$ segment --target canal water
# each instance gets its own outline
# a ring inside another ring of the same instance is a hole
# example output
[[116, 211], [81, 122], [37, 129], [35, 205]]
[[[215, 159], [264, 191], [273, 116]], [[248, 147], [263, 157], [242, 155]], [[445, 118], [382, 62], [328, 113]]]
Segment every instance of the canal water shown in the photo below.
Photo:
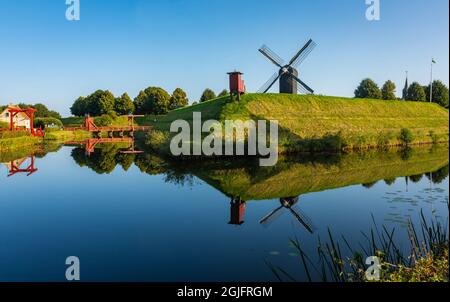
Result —
[[337, 238], [344, 238], [354, 247], [367, 244], [364, 235], [376, 225], [390, 230], [395, 228], [395, 240], [401, 250], [410, 251], [407, 230], [409, 221], [420, 226], [421, 211], [427, 221], [448, 222], [449, 162], [447, 146], [314, 157], [298, 156], [281, 159], [276, 167], [261, 168], [251, 160], [222, 160], [203, 162], [173, 162], [148, 152], [134, 154], [120, 144], [99, 144], [92, 153], [81, 146], [49, 146], [0, 155], [0, 281], [65, 281], [66, 257], [78, 256], [81, 266], [81, 281], [277, 281], [271, 267], [283, 268], [294, 280], [307, 281], [306, 275], [298, 252], [290, 241], [296, 239], [314, 263], [319, 238], [325, 242], [329, 231]]

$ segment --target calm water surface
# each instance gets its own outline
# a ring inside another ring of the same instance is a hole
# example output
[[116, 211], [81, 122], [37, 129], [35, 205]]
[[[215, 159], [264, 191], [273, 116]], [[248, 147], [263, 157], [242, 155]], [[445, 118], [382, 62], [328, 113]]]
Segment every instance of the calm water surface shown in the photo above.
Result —
[[[374, 152], [339, 156], [326, 156], [310, 159], [303, 156], [283, 159], [274, 168], [260, 168], [248, 161], [180, 163], [167, 161], [149, 153], [124, 155], [121, 145], [98, 145], [94, 153], [87, 156], [84, 148], [67, 146], [0, 155], [0, 248], [0, 281], [65, 281], [65, 259], [69, 256], [79, 256], [81, 263], [81, 281], [276, 281], [267, 263], [284, 268], [299, 281], [306, 280], [299, 256], [289, 242], [296, 237], [313, 259], [319, 238], [326, 238], [328, 228], [338, 237], [342, 235], [353, 245], [364, 241], [361, 231], [368, 232], [373, 226], [371, 214], [380, 226], [395, 227], [400, 247], [407, 249], [406, 227], [409, 219], [418, 223], [421, 209], [427, 218], [448, 222], [448, 147], [424, 148], [405, 151]], [[30, 176], [20, 171], [8, 177], [15, 165], [25, 170], [31, 163], [31, 153], [36, 154], [34, 165], [37, 170]]]

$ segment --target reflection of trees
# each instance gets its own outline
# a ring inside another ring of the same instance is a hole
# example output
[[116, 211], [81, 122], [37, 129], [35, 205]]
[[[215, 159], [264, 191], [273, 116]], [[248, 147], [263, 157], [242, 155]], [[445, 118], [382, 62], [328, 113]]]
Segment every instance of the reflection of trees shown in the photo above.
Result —
[[449, 175], [449, 165], [447, 165], [439, 169], [434, 172], [426, 174], [426, 176], [427, 178], [432, 180], [433, 183], [438, 184], [442, 183]]
[[167, 169], [167, 165], [165, 161], [161, 158], [155, 155], [147, 153], [144, 153], [137, 155], [135, 159], [135, 165], [139, 168], [141, 172], [146, 173], [151, 175], [155, 175], [164, 173]]
[[75, 148], [72, 152], [72, 156], [78, 165], [82, 167], [86, 166], [90, 168], [94, 171], [99, 174], [108, 174], [112, 172], [115, 168], [117, 164], [116, 160], [116, 156], [117, 150], [113, 145], [106, 145], [101, 148], [96, 149], [90, 156], [86, 156], [84, 148]]
[[409, 177], [409, 178], [413, 183], [417, 183], [421, 181], [423, 177], [423, 174], [418, 174], [420, 175], [414, 175]]
[[110, 144], [105, 144], [98, 148], [89, 156], [86, 155], [85, 148], [77, 148], [73, 149], [71, 154], [76, 163], [81, 167], [89, 167], [94, 171], [99, 174], [107, 174], [111, 173], [115, 169], [118, 164], [120, 164], [126, 172], [130, 168], [134, 161], [134, 154], [120, 154], [120, 145]]
[[414, 152], [412, 148], [408, 147], [407, 147], [400, 149], [400, 156], [402, 160], [406, 161], [408, 160], [412, 157]]
[[396, 180], [396, 178], [387, 178], [389, 179], [384, 179], [384, 181], [386, 184], [386, 185], [390, 186], [394, 184]]
[[377, 182], [376, 180], [375, 182], [373, 182], [362, 184], [362, 186], [368, 189], [369, 189], [375, 186]]
[[181, 186], [187, 185], [188, 186], [193, 186], [194, 184], [194, 176], [190, 174], [186, 174], [185, 172], [181, 171], [172, 170], [168, 170], [165, 177], [165, 182], [170, 183]]
[[135, 160], [135, 155], [133, 154], [120, 154], [120, 153], [116, 155], [116, 159], [117, 163], [121, 165], [124, 171], [128, 171], [130, 167], [131, 167]]

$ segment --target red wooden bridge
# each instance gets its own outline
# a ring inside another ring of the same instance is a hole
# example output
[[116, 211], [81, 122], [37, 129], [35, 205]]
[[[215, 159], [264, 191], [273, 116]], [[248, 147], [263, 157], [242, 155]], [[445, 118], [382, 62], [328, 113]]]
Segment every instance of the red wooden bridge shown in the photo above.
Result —
[[95, 134], [99, 137], [102, 132], [107, 132], [109, 137], [112, 138], [114, 133], [118, 133], [120, 137], [124, 137], [124, 133], [128, 133], [132, 137], [134, 136], [134, 132], [139, 132], [151, 130], [151, 126], [136, 126], [134, 120], [135, 117], [144, 117], [141, 115], [128, 115], [128, 126], [97, 126], [95, 123], [94, 118], [88, 116], [85, 119], [83, 127], [78, 127], [64, 128], [64, 130], [68, 130], [72, 131], [81, 130], [88, 131]]

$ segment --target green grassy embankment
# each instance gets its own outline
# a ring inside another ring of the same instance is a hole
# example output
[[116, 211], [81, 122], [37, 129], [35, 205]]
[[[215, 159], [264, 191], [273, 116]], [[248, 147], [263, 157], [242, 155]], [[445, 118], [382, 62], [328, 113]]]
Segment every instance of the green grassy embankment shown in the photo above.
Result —
[[408, 129], [412, 136], [412, 141], [408, 144], [423, 144], [443, 142], [449, 142], [449, 111], [437, 105], [423, 102], [389, 101], [365, 99], [356, 99], [309, 95], [263, 94], [249, 94], [243, 96], [240, 102], [231, 102], [228, 97], [219, 98], [214, 100], [193, 106], [173, 111], [163, 117], [155, 117], [156, 121], [154, 124], [156, 132], [149, 136], [149, 144], [157, 150], [167, 152], [170, 139], [173, 134], [169, 133], [170, 124], [175, 120], [180, 119], [186, 120], [192, 124], [192, 112], [201, 112], [203, 121], [210, 119], [218, 120], [223, 124], [225, 120], [277, 120], [279, 124], [279, 153], [333, 151], [359, 149], [364, 149], [380, 146], [384, 147], [401, 145], [405, 143], [400, 136], [401, 129]]
[[35, 145], [43, 141], [39, 138], [29, 135], [26, 131], [16, 131], [12, 132], [8, 131], [0, 132], [0, 152], [4, 152], [8, 151], [15, 150], [26, 147]]
[[74, 131], [70, 131], [61, 130], [57, 131], [53, 131], [47, 132], [46, 131], [45, 140], [52, 141], [64, 142], [71, 141], [80, 141], [85, 140], [91, 138], [91, 134], [89, 132], [80, 130]]

